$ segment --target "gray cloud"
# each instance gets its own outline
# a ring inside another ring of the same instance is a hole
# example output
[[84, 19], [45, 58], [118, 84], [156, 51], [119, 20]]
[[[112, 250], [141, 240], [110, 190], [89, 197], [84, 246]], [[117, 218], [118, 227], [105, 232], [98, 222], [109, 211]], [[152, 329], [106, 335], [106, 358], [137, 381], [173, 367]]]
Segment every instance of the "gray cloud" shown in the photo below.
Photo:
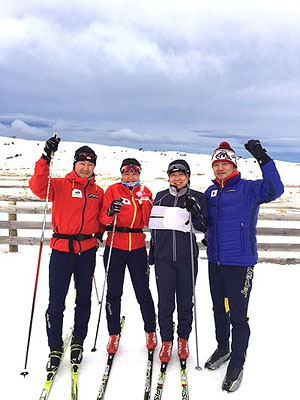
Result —
[[299, 160], [300, 92], [299, 70], [300, 66], [300, 13], [295, 0], [287, 3], [265, 1], [261, 3], [256, 0], [247, 5], [233, 1], [192, 1], [184, 7], [181, 2], [167, 0], [147, 2], [134, 0], [105, 2], [76, 0], [63, 2], [56, 0], [39, 2], [28, 0], [21, 7], [16, 0], [3, 0], [0, 19], [0, 82], [1, 108], [0, 121], [6, 128], [1, 127], [1, 132], [32, 138], [45, 138], [56, 128], [68, 140], [82, 140], [131, 146], [195, 151], [200, 138], [204, 150], [210, 153], [220, 138], [230, 138], [243, 152], [242, 143], [246, 138], [257, 137], [274, 148], [275, 153], [286, 159]]

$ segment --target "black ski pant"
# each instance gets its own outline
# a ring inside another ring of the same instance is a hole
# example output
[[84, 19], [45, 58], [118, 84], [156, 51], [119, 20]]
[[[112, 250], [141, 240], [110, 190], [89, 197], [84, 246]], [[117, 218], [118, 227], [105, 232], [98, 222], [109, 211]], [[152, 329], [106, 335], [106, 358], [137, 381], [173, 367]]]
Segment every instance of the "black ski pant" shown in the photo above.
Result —
[[155, 311], [152, 296], [149, 287], [149, 274], [146, 248], [144, 247], [130, 251], [113, 248], [111, 253], [110, 264], [107, 266], [109, 251], [109, 246], [106, 246], [104, 253], [104, 265], [107, 270], [108, 266], [107, 284], [106, 305], [106, 313], [108, 329], [110, 335], [116, 334], [120, 333], [121, 298], [123, 293], [123, 288], [126, 265], [129, 271], [134, 290], [141, 312], [144, 323], [144, 328], [145, 332], [154, 332], [156, 324], [155, 321]]
[[96, 249], [95, 247], [80, 254], [72, 254], [55, 250], [52, 251], [49, 267], [49, 304], [46, 313], [46, 323], [48, 339], [48, 343], [51, 350], [60, 350], [63, 344], [62, 336], [63, 320], [63, 315], [65, 308], [65, 299], [68, 291], [72, 273], [74, 276], [75, 287], [76, 293], [73, 338], [74, 343], [82, 344], [87, 334], [91, 308], [91, 298], [92, 282], [95, 266], [95, 261]]
[[[193, 287], [191, 258], [182, 258], [176, 261], [171, 261], [155, 259], [156, 280], [158, 292], [158, 318], [160, 329], [160, 334], [163, 341], [173, 341], [173, 315], [177, 302], [177, 317], [178, 321], [177, 332], [179, 338], [188, 339], [192, 329], [193, 313]], [[197, 275], [198, 267], [197, 258], [194, 258], [195, 280]]]
[[219, 265], [209, 262], [209, 279], [211, 295], [213, 303], [213, 307], [216, 339], [218, 343], [218, 348], [223, 349], [229, 349], [230, 329], [230, 324], [232, 327], [231, 350], [231, 356], [230, 363], [233, 367], [242, 368], [246, 358], [246, 353], [248, 345], [250, 333], [247, 314], [250, 292], [251, 294], [254, 266], [227, 266]]

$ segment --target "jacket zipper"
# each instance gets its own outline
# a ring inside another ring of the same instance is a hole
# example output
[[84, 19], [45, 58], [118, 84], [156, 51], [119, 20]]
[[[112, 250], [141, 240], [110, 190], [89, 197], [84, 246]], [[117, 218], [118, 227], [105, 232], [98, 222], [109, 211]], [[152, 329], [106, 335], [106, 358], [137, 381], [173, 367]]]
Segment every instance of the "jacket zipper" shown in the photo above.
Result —
[[[134, 212], [132, 221], [130, 225], [130, 228], [132, 228], [134, 224], [136, 217], [137, 212], [137, 208], [136, 204], [134, 200], [133, 193], [131, 193], [131, 196], [132, 202], [134, 206]], [[132, 245], [132, 233], [129, 233], [129, 246], [128, 250], [131, 251]]]
[[[82, 211], [82, 221], [81, 226], [79, 230], [79, 234], [80, 234], [84, 224], [84, 214], [86, 206], [87, 199], [86, 196], [86, 189], [88, 186], [89, 185], [89, 181], [88, 181], [86, 186], [84, 188], [84, 203]], [[79, 255], [81, 251], [81, 246], [80, 242], [78, 242], [79, 246]]]
[[222, 192], [220, 189], [220, 191], [218, 190], [217, 207], [216, 227], [216, 239], [217, 257], [217, 262], [218, 266], [220, 265], [219, 254], [219, 246], [218, 233], [219, 218], [219, 214], [220, 206], [219, 208], [220, 197]]
[[[177, 261], [176, 243], [176, 231], [174, 230], [172, 231], [173, 241], [173, 261]], [[174, 201], [174, 205], [172, 206], [176, 207], [178, 202], [178, 194], [177, 194]]]

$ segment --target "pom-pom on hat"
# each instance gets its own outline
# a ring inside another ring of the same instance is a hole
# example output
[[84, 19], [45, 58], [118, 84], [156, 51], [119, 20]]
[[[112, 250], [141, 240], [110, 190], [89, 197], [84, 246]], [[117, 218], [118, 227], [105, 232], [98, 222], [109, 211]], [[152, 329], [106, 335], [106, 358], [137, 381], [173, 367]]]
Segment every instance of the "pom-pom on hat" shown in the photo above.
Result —
[[212, 167], [215, 163], [220, 162], [227, 162], [231, 164], [236, 168], [237, 168], [237, 159], [235, 151], [231, 148], [229, 143], [224, 141], [219, 144], [219, 145], [217, 149], [213, 151], [212, 158]]
[[73, 163], [74, 161], [74, 166], [77, 161], [88, 161], [93, 163], [96, 165], [97, 156], [96, 154], [90, 147], [86, 146], [81, 146], [83, 147], [78, 148], [75, 153]]

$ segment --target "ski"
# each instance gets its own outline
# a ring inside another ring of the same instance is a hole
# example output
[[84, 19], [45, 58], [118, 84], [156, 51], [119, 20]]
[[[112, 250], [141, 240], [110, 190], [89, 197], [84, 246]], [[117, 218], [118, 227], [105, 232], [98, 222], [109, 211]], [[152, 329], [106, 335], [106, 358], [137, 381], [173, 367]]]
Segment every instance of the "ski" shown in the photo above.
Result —
[[[47, 400], [49, 396], [53, 383], [59, 367], [58, 368], [52, 371], [47, 373], [47, 377], [40, 397], [39, 400]], [[70, 341], [72, 336], [73, 328], [71, 328], [67, 335], [65, 337], [63, 343], [63, 353], [61, 358], [61, 362], [63, 358]]]
[[78, 400], [78, 380], [79, 364], [74, 364], [72, 365], [71, 374], [71, 400]]
[[[111, 370], [115, 354], [116, 353], [112, 354], [108, 354], [107, 362], [105, 368], [104, 373], [102, 377], [101, 383], [98, 391], [97, 400], [101, 400], [105, 398], [104, 397], [107, 385]], [[121, 319], [120, 326], [121, 327], [120, 334], [120, 338], [121, 336], [125, 321], [125, 317], [123, 316]]]
[[168, 363], [161, 363], [161, 368], [160, 370], [158, 379], [155, 393], [154, 398], [154, 400], [160, 400], [162, 397], [163, 388], [165, 380]]
[[180, 359], [180, 370], [181, 382], [181, 386], [182, 400], [189, 400], [188, 382], [187, 377], [187, 373], [186, 360], [184, 359]]
[[150, 399], [151, 389], [152, 378], [153, 364], [154, 350], [148, 350], [148, 356], [146, 372], [145, 384], [144, 393], [144, 400], [148, 400]]

